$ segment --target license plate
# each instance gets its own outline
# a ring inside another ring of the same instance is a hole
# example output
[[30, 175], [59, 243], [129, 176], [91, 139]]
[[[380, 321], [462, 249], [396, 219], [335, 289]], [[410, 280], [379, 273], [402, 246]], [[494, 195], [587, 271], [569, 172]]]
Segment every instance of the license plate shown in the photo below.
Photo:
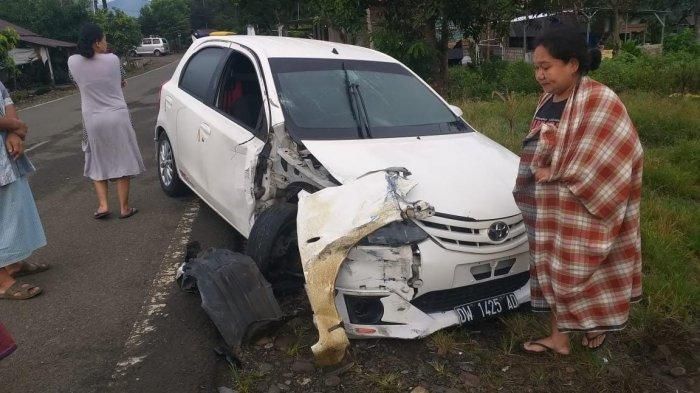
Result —
[[459, 318], [460, 324], [462, 324], [489, 317], [495, 316], [507, 311], [513, 310], [518, 307], [518, 303], [517, 299], [513, 293], [509, 293], [503, 295], [478, 301], [455, 307], [454, 309]]

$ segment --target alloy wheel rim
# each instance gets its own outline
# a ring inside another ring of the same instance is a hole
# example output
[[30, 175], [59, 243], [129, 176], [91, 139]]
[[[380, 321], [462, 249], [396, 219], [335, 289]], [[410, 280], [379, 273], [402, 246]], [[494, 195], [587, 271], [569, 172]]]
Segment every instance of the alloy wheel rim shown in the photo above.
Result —
[[166, 187], [170, 186], [172, 182], [174, 173], [173, 156], [171, 146], [167, 140], [162, 140], [159, 151], [159, 171], [161, 180]]

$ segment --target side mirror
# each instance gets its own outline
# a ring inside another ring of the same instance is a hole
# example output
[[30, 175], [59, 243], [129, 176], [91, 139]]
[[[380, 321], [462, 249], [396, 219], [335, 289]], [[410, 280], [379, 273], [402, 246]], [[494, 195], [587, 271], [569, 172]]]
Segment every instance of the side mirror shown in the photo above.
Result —
[[460, 107], [456, 106], [457, 105], [448, 104], [448, 106], [453, 113], [458, 117], [462, 117], [463, 113], [463, 112]]

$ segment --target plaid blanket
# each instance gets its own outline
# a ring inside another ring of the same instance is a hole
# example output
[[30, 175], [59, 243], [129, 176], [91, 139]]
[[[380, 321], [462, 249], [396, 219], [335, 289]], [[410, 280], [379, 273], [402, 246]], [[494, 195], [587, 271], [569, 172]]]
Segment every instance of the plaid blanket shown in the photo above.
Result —
[[[564, 332], [620, 330], [628, 321], [630, 303], [641, 298], [642, 286], [640, 216], [643, 152], [635, 129], [621, 101], [613, 91], [585, 76], [570, 97], [557, 127], [545, 124], [532, 129], [525, 140], [514, 196], [523, 213], [528, 230], [531, 253], [531, 293], [533, 310], [556, 312], [558, 328]], [[541, 165], [551, 166], [551, 177], [542, 183], [535, 183], [533, 173]], [[544, 95], [537, 109], [549, 99], [552, 95]]]

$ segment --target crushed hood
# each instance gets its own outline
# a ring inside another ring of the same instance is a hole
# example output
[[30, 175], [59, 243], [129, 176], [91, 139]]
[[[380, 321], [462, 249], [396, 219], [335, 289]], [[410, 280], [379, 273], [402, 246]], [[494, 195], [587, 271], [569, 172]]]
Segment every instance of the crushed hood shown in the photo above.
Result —
[[429, 200], [437, 212], [483, 220], [512, 216], [520, 213], [514, 201], [512, 193], [518, 168], [518, 157], [505, 148], [479, 133], [474, 132], [466, 134], [397, 138], [349, 140], [303, 140], [304, 144], [308, 149], [339, 182], [346, 183], [368, 172], [393, 167], [406, 167], [412, 174], [411, 179], [417, 182], [417, 186], [407, 195], [410, 200]]

